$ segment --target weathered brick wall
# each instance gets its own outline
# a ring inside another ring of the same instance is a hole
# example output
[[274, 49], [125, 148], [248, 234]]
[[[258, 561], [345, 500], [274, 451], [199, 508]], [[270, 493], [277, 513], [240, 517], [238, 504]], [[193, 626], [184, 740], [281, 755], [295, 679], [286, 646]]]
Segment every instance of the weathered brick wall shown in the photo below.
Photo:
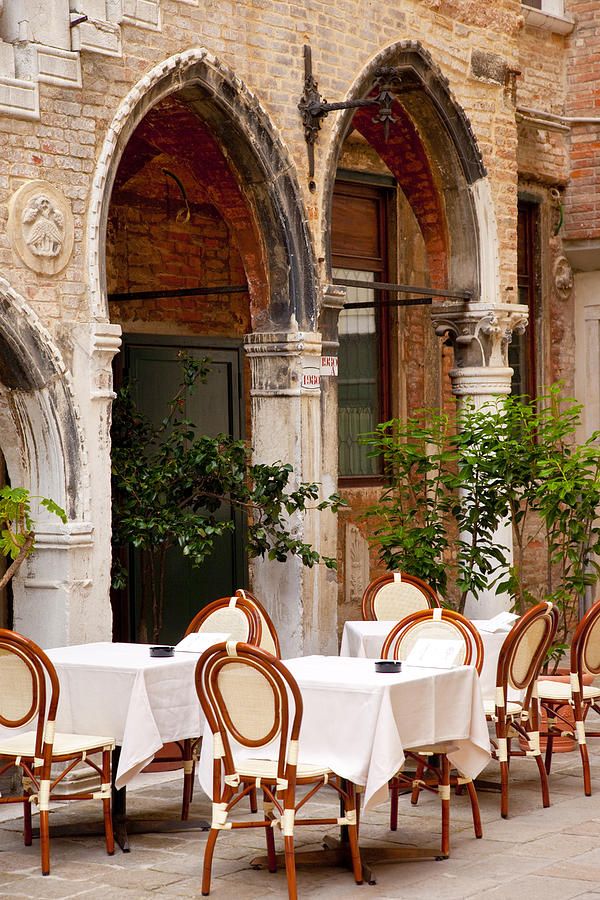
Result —
[[[590, 0], [569, 0], [569, 10], [577, 19], [577, 29], [568, 45], [567, 93], [566, 114], [573, 117], [600, 117], [600, 6]], [[597, 238], [600, 234], [600, 186], [598, 178], [598, 159], [600, 148], [600, 128], [597, 124], [575, 124], [572, 129], [570, 152], [571, 162], [570, 183], [566, 193], [566, 213], [565, 230], [567, 238], [581, 240]]]
[[[514, 184], [515, 170], [512, 112], [497, 84], [486, 84], [470, 76], [469, 61], [473, 46], [503, 53], [510, 63], [515, 62], [519, 4], [514, 0], [504, 0], [493, 7], [467, 0], [447, 4], [411, 1], [373, 5], [351, 0], [335, 5], [314, 1], [284, 5], [267, 0], [235, 5], [221, 0], [197, 7], [172, 0], [163, 0], [161, 31], [122, 24], [123, 57], [117, 58], [82, 52], [82, 88], [68, 88], [40, 83], [40, 122], [17, 121], [0, 116], [0, 132], [8, 150], [0, 162], [0, 214], [3, 227], [6, 222], [6, 200], [24, 178], [45, 178], [60, 187], [71, 201], [76, 221], [76, 240], [73, 258], [60, 280], [40, 277], [23, 268], [9, 246], [4, 226], [0, 238], [0, 266], [17, 291], [33, 300], [44, 320], [87, 318], [85, 260], [82, 242], [95, 158], [120, 100], [150, 67], [173, 53], [191, 46], [205, 46], [224, 61], [254, 91], [283, 137], [297, 168], [317, 246], [324, 242], [320, 232], [321, 199], [318, 188], [315, 195], [308, 193], [306, 178], [306, 151], [296, 105], [302, 86], [302, 43], [310, 41], [321, 91], [329, 98], [342, 98], [363, 67], [381, 49], [399, 40], [419, 40], [432, 53], [474, 126], [490, 175], [501, 228], [501, 255], [504, 286], [514, 283], [513, 244], [510, 225], [515, 217], [507, 187]], [[336, 116], [330, 116], [323, 127], [317, 150], [317, 187], [322, 181], [321, 167]]]

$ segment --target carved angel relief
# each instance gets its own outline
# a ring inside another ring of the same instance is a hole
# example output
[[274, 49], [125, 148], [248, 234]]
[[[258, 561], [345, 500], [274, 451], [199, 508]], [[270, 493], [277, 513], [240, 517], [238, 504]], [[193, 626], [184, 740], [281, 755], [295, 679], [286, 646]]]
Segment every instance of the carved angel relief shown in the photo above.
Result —
[[74, 238], [74, 228], [73, 217], [69, 202], [59, 189], [48, 182], [38, 180], [25, 183], [10, 197], [8, 232], [12, 245], [23, 262], [34, 271], [48, 275], [58, 274], [67, 264], [72, 253]]
[[64, 215], [55, 207], [47, 196], [42, 194], [33, 198], [25, 210], [22, 217], [25, 241], [34, 255], [41, 257], [55, 257], [59, 255], [64, 241]]

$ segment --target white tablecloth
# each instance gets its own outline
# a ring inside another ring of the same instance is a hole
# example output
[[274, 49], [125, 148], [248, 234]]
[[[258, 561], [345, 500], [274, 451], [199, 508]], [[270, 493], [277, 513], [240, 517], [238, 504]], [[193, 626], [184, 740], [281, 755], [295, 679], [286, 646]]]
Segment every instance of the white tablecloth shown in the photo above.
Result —
[[194, 674], [199, 654], [182, 652], [170, 658], [151, 658], [148, 645], [132, 644], [95, 643], [54, 649], [46, 651], [56, 668], [60, 683], [60, 697], [57, 715], [57, 731], [112, 736], [121, 747], [120, 761], [116, 775], [116, 787], [124, 787], [149, 762], [165, 742], [202, 735], [204, 718], [195, 689]]
[[[449, 742], [453, 749], [449, 754], [452, 761], [465, 775], [476, 777], [490, 758], [488, 733], [477, 674], [473, 667], [461, 667], [450, 670], [408, 669], [397, 675], [383, 675], [375, 672], [373, 662], [367, 659], [314, 656], [287, 660], [286, 664], [298, 682], [303, 698], [304, 709], [299, 748], [299, 761], [327, 766], [341, 776], [365, 787], [365, 808], [371, 808], [387, 800], [389, 779], [399, 770], [405, 760], [405, 750], [433, 743]], [[212, 741], [203, 741], [199, 777], [206, 794], [212, 793]], [[274, 754], [266, 749], [260, 755], [268, 758]]]
[[[347, 621], [344, 626], [341, 645], [340, 656], [345, 656], [374, 659], [380, 659], [383, 642], [396, 622], [392, 621]], [[495, 697], [496, 673], [499, 653], [508, 631], [491, 633], [485, 631], [486, 620], [472, 620], [472, 623], [480, 633], [484, 647], [484, 662], [480, 677], [482, 694], [484, 698], [491, 698]]]

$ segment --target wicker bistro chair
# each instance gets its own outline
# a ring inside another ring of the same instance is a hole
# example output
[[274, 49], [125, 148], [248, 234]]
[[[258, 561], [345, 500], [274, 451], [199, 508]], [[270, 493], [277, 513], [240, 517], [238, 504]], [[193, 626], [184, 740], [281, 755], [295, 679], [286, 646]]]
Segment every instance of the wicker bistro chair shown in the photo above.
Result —
[[382, 575], [370, 582], [363, 595], [361, 604], [363, 620], [399, 621], [412, 613], [425, 608], [440, 607], [439, 600], [434, 590], [425, 582], [416, 576], [395, 572]]
[[265, 608], [253, 594], [246, 590], [241, 588], [236, 590], [235, 595], [243, 598], [256, 608], [261, 621], [261, 637], [258, 646], [280, 659], [281, 659], [281, 652], [279, 638], [275, 626]]
[[[231, 639], [259, 645], [262, 638], [262, 621], [258, 606], [248, 598], [236, 592], [236, 596], [220, 598], [208, 604], [199, 611], [187, 627], [185, 634], [204, 632], [228, 632]], [[200, 738], [186, 739], [178, 743], [183, 762], [184, 780], [181, 819], [185, 821], [189, 818], [189, 810], [193, 795], [196, 754], [200, 744]], [[161, 762], [180, 762], [180, 758], [170, 757], [162, 757]], [[255, 793], [250, 798], [252, 811], [257, 812]]]
[[[577, 740], [582, 762], [585, 796], [591, 796], [591, 783], [590, 765], [586, 741], [588, 737], [600, 737], [600, 732], [586, 730], [585, 721], [591, 708], [600, 715], [600, 687], [584, 684], [584, 675], [600, 675], [600, 599], [587, 612], [578, 624], [572, 641], [570, 653], [570, 683], [549, 681], [542, 678], [538, 681], [539, 702], [547, 714], [546, 749], [545, 764], [546, 772], [550, 774], [554, 735], [569, 733]], [[571, 707], [574, 715], [575, 725], [574, 734], [572, 722], [567, 720], [561, 710], [567, 704]]]
[[[0, 798], [0, 803], [22, 802], [24, 813], [24, 844], [29, 847], [32, 842], [31, 802], [36, 802], [39, 808], [42, 875], [50, 873], [49, 806], [50, 801], [101, 799], [103, 807], [106, 849], [111, 856], [115, 851], [111, 814], [111, 752], [116, 744], [111, 737], [59, 733], [55, 732], [55, 719], [59, 696], [59, 682], [55, 668], [45, 653], [33, 642], [12, 631], [0, 629], [0, 724], [6, 729], [20, 729], [14, 736], [0, 735], [0, 775], [15, 765], [23, 772], [23, 789], [20, 795]], [[71, 794], [58, 794], [55, 787], [80, 763], [85, 763], [100, 776], [100, 790]], [[52, 766], [59, 762], [67, 765], [59, 775], [50, 773]], [[103, 755], [100, 766], [91, 757], [95, 754]], [[21, 731], [31, 725], [31, 730]]]
[[[539, 708], [537, 690], [537, 679], [547, 651], [553, 639], [558, 623], [558, 612], [551, 602], [543, 602], [533, 607], [516, 622], [503, 643], [498, 660], [495, 700], [485, 701], [487, 719], [495, 725], [496, 736], [492, 743], [492, 757], [499, 762], [501, 781], [501, 816], [507, 819], [509, 804], [509, 760], [515, 756], [529, 756], [536, 760], [540, 778], [543, 807], [547, 808], [550, 804], [547, 774], [541, 757], [539, 725]], [[527, 750], [514, 751], [510, 742], [519, 736], [529, 745]], [[521, 693], [521, 701], [508, 700], [509, 687]]]
[[[196, 689], [213, 736], [214, 749], [212, 823], [205, 850], [201, 894], [208, 895], [210, 891], [212, 860], [216, 841], [220, 831], [239, 828], [260, 827], [265, 829], [269, 867], [272, 872], [276, 870], [274, 827], [278, 824], [283, 832], [288, 895], [293, 900], [297, 897], [294, 845], [294, 833], [297, 826], [335, 824], [347, 826], [355, 883], [362, 884], [362, 870], [358, 846], [356, 797], [354, 784], [344, 782], [325, 766], [298, 764], [298, 746], [303, 708], [299, 686], [282, 662], [254, 645], [229, 641], [214, 646], [205, 652], [198, 662], [196, 670]], [[297, 812], [326, 784], [335, 790], [343, 802], [344, 812], [342, 818], [298, 819]], [[257, 821], [230, 821], [230, 814], [239, 801], [255, 787], [262, 788], [264, 815]], [[256, 751], [256, 758], [238, 758], [236, 750], [239, 746]], [[273, 760], [260, 758], [260, 750], [273, 743]], [[296, 785], [310, 787], [299, 801], [296, 797]]]
[[[398, 810], [398, 796], [400, 787], [409, 784], [412, 788], [411, 803], [416, 806], [421, 788], [438, 794], [441, 801], [442, 829], [441, 854], [448, 857], [450, 849], [449, 823], [450, 819], [450, 795], [452, 786], [466, 786], [470, 798], [475, 836], [480, 839], [483, 833], [477, 795], [472, 779], [453, 774], [447, 756], [448, 746], [442, 745], [411, 749], [405, 755], [416, 762], [415, 778], [401, 772], [390, 782], [391, 807], [390, 814], [390, 830], [397, 830]], [[468, 665], [473, 663], [480, 674], [484, 658], [483, 643], [480, 634], [470, 621], [458, 613], [447, 609], [435, 608], [412, 613], [392, 628], [383, 645], [382, 658], [405, 660], [419, 638], [455, 640], [461, 640], [464, 648], [459, 665]]]

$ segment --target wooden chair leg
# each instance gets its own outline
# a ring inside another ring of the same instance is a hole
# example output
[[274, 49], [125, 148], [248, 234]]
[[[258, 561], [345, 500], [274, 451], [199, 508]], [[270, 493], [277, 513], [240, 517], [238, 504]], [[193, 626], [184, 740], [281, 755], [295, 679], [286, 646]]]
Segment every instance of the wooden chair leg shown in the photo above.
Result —
[[284, 836], [284, 850], [289, 900], [297, 900], [297, 886], [295, 860], [294, 841], [293, 836]]
[[353, 873], [356, 884], [362, 884], [363, 880], [362, 871], [362, 865], [358, 841], [358, 819], [356, 798], [354, 786], [350, 784], [348, 785], [349, 797], [345, 804], [345, 813], [356, 814], [356, 820], [357, 824], [348, 826], [348, 837], [352, 862]]
[[545, 755], [545, 769], [548, 775], [550, 774], [551, 768], [554, 736], [548, 731]]
[[535, 757], [539, 772], [541, 785], [543, 806], [544, 808], [548, 808], [550, 805], [550, 801], [548, 777], [541, 755], [540, 753]]
[[185, 739], [183, 743], [183, 757], [184, 775], [181, 820], [186, 821], [189, 816], [189, 811], [193, 790], [194, 766], [192, 751], [192, 743], [190, 739]]
[[395, 831], [397, 830], [398, 816], [399, 782], [398, 778], [395, 777], [390, 780], [390, 830]]
[[[277, 867], [274, 830], [270, 824], [265, 827], [265, 831], [267, 850], [268, 868], [269, 872], [274, 873], [277, 871]], [[270, 822], [274, 821], [274, 816], [272, 810], [272, 803], [269, 802], [263, 791], [263, 804], [264, 818]]]
[[210, 892], [211, 878], [212, 863], [215, 846], [219, 830], [211, 827], [205, 848], [201, 892], [203, 896], [208, 896]]
[[471, 780], [465, 782], [471, 805], [474, 831], [476, 839], [482, 838], [483, 834], [478, 798], [475, 786]]
[[[111, 797], [103, 798], [103, 809], [106, 849], [108, 855], [114, 855], [114, 838], [111, 807]], [[102, 757], [102, 779], [104, 784], [111, 784], [111, 751], [104, 750]]]
[[42, 875], [49, 875], [50, 871], [50, 858], [49, 835], [49, 815], [48, 810], [40, 810], [39, 817], [40, 844], [41, 846], [41, 859]]
[[586, 796], [591, 796], [592, 793], [590, 768], [589, 757], [586, 743], [579, 743], [579, 747], [582, 763], [584, 782], [584, 791]]
[[501, 761], [500, 764], [501, 790], [501, 818], [508, 818], [508, 810], [509, 804], [508, 800], [509, 788], [508, 781], [509, 783], [509, 770], [507, 761]]
[[23, 813], [24, 821], [23, 832], [24, 846], [31, 846], [32, 842], [32, 822], [31, 803], [29, 799], [29, 790], [26, 793], [26, 798], [23, 803]]
[[441, 767], [441, 776], [438, 790], [439, 790], [441, 801], [442, 835], [441, 840], [441, 852], [444, 857], [448, 857], [450, 853], [450, 765], [446, 754], [442, 754], [440, 759]]
[[[417, 805], [419, 798], [420, 792], [420, 788], [418, 784], [413, 784], [413, 787], [411, 795], [411, 802], [412, 806]], [[425, 768], [424, 762], [418, 761], [415, 774], [415, 782], [416, 782], [422, 779]]]
[[252, 787], [249, 793], [250, 811], [253, 813], [257, 813], [258, 809], [258, 804], [256, 787]]

